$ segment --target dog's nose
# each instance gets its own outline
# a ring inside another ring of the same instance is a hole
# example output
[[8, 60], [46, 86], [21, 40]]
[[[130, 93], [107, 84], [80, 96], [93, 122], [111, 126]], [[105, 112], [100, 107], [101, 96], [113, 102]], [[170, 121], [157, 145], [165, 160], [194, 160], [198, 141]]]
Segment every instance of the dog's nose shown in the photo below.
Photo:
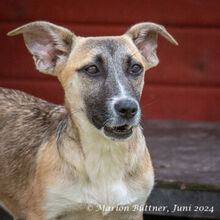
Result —
[[130, 119], [134, 117], [136, 114], [138, 110], [138, 107], [135, 101], [128, 99], [124, 99], [122, 100], [118, 100], [120, 101], [116, 102], [114, 106], [117, 113], [117, 114], [126, 119]]

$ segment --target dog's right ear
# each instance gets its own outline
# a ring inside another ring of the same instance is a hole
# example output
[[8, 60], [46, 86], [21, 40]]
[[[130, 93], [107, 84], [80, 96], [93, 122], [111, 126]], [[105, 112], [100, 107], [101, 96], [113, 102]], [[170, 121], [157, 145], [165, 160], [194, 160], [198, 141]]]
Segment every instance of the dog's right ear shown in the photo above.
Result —
[[44, 73], [56, 75], [56, 74], [60, 69], [67, 59], [71, 51], [75, 37], [74, 33], [67, 29], [53, 24], [48, 22], [42, 21], [37, 21], [35, 22], [29, 23], [14, 30], [8, 33], [8, 36], [12, 36], [20, 34], [23, 34], [24, 40], [27, 47], [30, 52], [33, 56], [35, 63], [36, 67], [39, 71]]

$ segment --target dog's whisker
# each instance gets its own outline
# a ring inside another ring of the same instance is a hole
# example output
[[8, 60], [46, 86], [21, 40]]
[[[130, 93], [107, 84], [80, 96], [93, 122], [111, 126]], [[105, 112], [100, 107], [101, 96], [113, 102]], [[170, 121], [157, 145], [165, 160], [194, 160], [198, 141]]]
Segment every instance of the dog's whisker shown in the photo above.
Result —
[[150, 106], [158, 101], [158, 99], [154, 98], [156, 99], [151, 100], [148, 102], [147, 102], [143, 105], [141, 105], [142, 110], [143, 109], [149, 106]]

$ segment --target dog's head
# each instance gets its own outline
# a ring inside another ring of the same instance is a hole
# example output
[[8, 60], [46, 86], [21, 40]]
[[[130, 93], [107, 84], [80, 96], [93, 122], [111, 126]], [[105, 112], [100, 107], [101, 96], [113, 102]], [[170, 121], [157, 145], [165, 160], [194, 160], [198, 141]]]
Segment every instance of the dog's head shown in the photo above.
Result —
[[106, 136], [115, 139], [125, 139], [131, 136], [133, 127], [138, 126], [141, 116], [141, 111], [139, 103], [144, 83], [144, 76], [146, 70], [157, 65], [159, 61], [156, 54], [157, 44], [157, 35], [160, 34], [173, 44], [177, 44], [173, 37], [169, 34], [163, 26], [153, 23], [140, 23], [133, 26], [123, 35], [111, 37], [78, 37], [69, 30], [47, 22], [40, 21], [30, 23], [10, 32], [9, 35], [14, 35], [22, 33], [27, 47], [33, 56], [37, 69], [42, 72], [58, 76], [64, 88], [66, 100], [68, 107], [72, 113], [79, 111], [83, 111], [90, 123], [102, 132]]

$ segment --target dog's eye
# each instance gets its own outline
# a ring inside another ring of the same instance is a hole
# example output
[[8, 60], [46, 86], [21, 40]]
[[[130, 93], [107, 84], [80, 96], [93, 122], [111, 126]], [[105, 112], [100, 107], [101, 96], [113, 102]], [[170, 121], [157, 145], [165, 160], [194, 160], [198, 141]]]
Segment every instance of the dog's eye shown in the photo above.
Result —
[[132, 73], [136, 75], [142, 72], [142, 66], [138, 64], [134, 64], [134, 66], [133, 64], [130, 70], [131, 72]]
[[100, 72], [99, 71], [99, 70], [97, 66], [93, 65], [90, 66], [85, 69], [87, 73], [92, 74], [90, 75], [94, 75]]

